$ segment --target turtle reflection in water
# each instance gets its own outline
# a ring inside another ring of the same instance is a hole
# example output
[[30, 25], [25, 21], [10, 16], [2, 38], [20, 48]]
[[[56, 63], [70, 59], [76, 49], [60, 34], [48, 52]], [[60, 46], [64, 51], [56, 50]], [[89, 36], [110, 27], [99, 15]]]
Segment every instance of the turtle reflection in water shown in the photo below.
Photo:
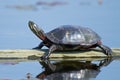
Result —
[[48, 47], [49, 48], [49, 52], [43, 55], [42, 58], [45, 59], [49, 57], [51, 53], [52, 52], [58, 50], [89, 50], [87, 49], [98, 47], [102, 49], [105, 55], [106, 54], [107, 56], [111, 56], [112, 52], [112, 50], [108, 47], [104, 45], [101, 43], [101, 39], [97, 33], [90, 29], [85, 27], [78, 26], [68, 25], [64, 25], [53, 30], [47, 33], [46, 33], [40, 28], [38, 28], [37, 24], [33, 23], [35, 22], [29, 21], [29, 24], [28, 22], [29, 27], [34, 34], [39, 38], [42, 40], [42, 41], [39, 46], [34, 49], [40, 49], [44, 46]]
[[45, 69], [46, 70], [42, 72], [36, 76], [36, 78], [44, 80], [91, 80], [92, 77], [92, 79], [97, 78], [95, 77], [99, 74], [101, 67], [106, 66], [113, 60], [110, 59], [103, 59], [105, 60], [97, 61], [99, 62], [95, 64], [95, 63], [88, 61], [57, 61], [52, 63], [48, 60], [42, 61], [40, 61], [40, 63]]

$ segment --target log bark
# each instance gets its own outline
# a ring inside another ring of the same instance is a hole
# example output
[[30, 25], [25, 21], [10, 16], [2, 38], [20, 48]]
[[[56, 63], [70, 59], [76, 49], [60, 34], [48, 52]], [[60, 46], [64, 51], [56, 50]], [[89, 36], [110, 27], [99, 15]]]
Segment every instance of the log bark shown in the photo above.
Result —
[[[0, 50], [0, 63], [7, 62], [11, 62], [9, 63], [13, 62], [16, 63], [21, 62], [32, 61], [37, 60], [39, 61], [41, 56], [45, 53], [49, 51], [47, 49], [37, 50], [33, 50], [23, 49], [25, 50], [21, 49], [16, 49], [18, 50]], [[61, 51], [53, 52], [50, 56], [50, 60], [55, 60], [53, 61], [62, 60], [78, 60], [93, 61], [98, 61], [103, 60], [107, 58], [108, 58], [101, 50], [97, 49], [93, 50], [87, 51]], [[120, 60], [120, 48], [113, 48], [112, 51], [113, 51], [112, 56], [112, 60]]]
[[[37, 50], [29, 50], [25, 49], [27, 50], [23, 49], [25, 50], [21, 49], [16, 49], [18, 50], [0, 50], [0, 59], [22, 59], [35, 58], [40, 57], [45, 53], [49, 51], [47, 49]], [[98, 49], [93, 49], [95, 50], [83, 51], [78, 51], [80, 50], [74, 51], [58, 51], [51, 53], [50, 58], [103, 58], [107, 57], [102, 51]], [[112, 56], [115, 57], [120, 57], [120, 48], [113, 48], [112, 51], [113, 51]]]

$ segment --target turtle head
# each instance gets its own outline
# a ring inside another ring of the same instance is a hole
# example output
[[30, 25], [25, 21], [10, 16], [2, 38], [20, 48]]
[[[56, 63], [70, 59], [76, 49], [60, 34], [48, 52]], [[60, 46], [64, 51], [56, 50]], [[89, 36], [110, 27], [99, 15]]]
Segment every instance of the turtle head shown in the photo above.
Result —
[[34, 34], [39, 38], [42, 40], [44, 40], [46, 37], [44, 31], [40, 28], [39, 28], [37, 24], [36, 25], [33, 21], [29, 21], [28, 23], [29, 27]]

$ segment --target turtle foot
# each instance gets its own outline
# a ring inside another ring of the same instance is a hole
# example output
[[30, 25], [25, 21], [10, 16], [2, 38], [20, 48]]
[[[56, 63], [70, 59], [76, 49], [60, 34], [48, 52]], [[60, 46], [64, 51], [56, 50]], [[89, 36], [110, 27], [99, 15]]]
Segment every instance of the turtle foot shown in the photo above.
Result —
[[105, 46], [104, 47], [104, 53], [109, 56], [113, 55], [112, 54], [112, 51], [109, 47]]
[[113, 56], [112, 55], [112, 50], [108, 47], [104, 45], [99, 45], [99, 47], [103, 50], [104, 54], [108, 56], [109, 57]]

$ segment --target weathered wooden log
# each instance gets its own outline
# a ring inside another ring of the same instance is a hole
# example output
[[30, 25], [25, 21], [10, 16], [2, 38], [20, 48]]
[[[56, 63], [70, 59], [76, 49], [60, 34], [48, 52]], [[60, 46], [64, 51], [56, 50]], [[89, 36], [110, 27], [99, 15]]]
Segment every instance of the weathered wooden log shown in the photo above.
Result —
[[[25, 61], [23, 62], [29, 61], [40, 60], [40, 58], [44, 53], [48, 51], [47, 49], [39, 50], [27, 50], [27, 49], [25, 50], [21, 49], [23, 50], [18, 49], [20, 50], [0, 50], [0, 63], [8, 62], [12, 63], [10, 62], [15, 63], [21, 62]], [[79, 60], [94, 61], [98, 61], [103, 60], [107, 58], [107, 56], [102, 53], [101, 50], [93, 50], [89, 51], [64, 51], [60, 52], [62, 51], [52, 53], [50, 56], [50, 60], [56, 60], [54, 61], [61, 60]], [[115, 48], [111, 50], [113, 51], [112, 56], [113, 56], [112, 60], [120, 60], [120, 48]]]
[[[45, 49], [39, 50], [22, 50], [18, 49], [20, 50], [0, 50], [0, 59], [25, 59], [32, 58], [30, 59], [40, 57], [49, 50]], [[93, 49], [95, 50], [85, 51], [78, 51], [80, 50], [76, 51], [63, 51], [53, 52], [50, 56], [50, 58], [103, 58], [107, 57], [102, 51], [98, 49]], [[113, 48], [112, 51], [113, 51], [112, 56], [115, 57], [120, 57], [120, 48]]]

